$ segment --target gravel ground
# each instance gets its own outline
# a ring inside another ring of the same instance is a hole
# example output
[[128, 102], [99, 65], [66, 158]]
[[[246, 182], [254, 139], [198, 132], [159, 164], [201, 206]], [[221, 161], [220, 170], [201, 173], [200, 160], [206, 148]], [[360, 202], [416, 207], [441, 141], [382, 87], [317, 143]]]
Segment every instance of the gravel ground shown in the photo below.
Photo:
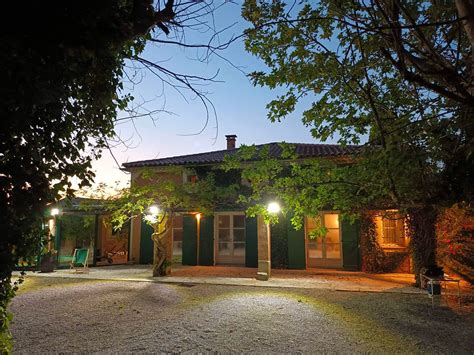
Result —
[[16, 353], [47, 352], [94, 352], [101, 353], [120, 352], [227, 352], [261, 353], [368, 352], [441, 352], [474, 353], [474, 314], [465, 310], [446, 306], [431, 309], [431, 304], [426, 295], [412, 295], [311, 290], [199, 285], [170, 285], [141, 282], [124, 282], [42, 278], [30, 277], [9, 308], [15, 314], [12, 326]]

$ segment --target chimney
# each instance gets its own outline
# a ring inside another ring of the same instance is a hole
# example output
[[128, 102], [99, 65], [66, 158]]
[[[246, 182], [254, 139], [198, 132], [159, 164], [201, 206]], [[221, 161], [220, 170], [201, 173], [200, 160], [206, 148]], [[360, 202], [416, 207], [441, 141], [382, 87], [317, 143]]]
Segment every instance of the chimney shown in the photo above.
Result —
[[227, 150], [235, 149], [236, 147], [236, 140], [237, 136], [235, 135], [226, 135], [227, 145]]

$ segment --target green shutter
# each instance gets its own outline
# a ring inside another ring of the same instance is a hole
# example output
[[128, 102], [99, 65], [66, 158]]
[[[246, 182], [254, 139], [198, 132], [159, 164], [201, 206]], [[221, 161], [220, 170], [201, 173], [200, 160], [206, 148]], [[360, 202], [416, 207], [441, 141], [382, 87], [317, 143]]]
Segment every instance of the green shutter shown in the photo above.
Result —
[[257, 224], [257, 217], [246, 217], [246, 229], [245, 234], [246, 232], [245, 261], [245, 267], [258, 267], [258, 247]]
[[360, 264], [359, 241], [360, 222], [357, 220], [352, 223], [347, 219], [343, 219], [341, 222], [342, 246], [343, 262], [343, 268], [347, 270], [360, 270]]
[[141, 223], [140, 244], [140, 253], [139, 264], [153, 264], [153, 239], [152, 241], [153, 228], [144, 221], [142, 219]]
[[200, 231], [199, 256], [199, 265], [205, 265], [210, 266], [214, 265], [214, 216], [204, 217], [200, 220]]
[[306, 267], [305, 239], [304, 230], [303, 226], [300, 230], [295, 230], [288, 216], [288, 223], [287, 221], [288, 229], [288, 269], [305, 269]]
[[191, 215], [184, 215], [183, 218], [183, 234], [182, 257], [182, 265], [197, 265], [197, 222], [195, 216]]

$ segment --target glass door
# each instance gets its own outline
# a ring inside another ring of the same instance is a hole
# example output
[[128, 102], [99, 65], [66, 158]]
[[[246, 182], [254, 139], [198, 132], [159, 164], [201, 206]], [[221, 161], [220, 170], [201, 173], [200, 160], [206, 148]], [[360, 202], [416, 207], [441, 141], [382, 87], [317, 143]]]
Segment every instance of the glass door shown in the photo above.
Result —
[[[339, 218], [339, 214], [335, 213], [324, 213], [319, 217], [306, 219], [306, 228], [307, 254], [307, 261], [308, 267], [322, 267], [335, 268], [342, 267], [342, 261], [341, 242]], [[320, 228], [322, 225], [326, 230], [326, 235], [314, 239], [310, 237], [311, 233], [316, 229]]]
[[245, 215], [241, 214], [218, 214], [215, 219], [216, 221], [216, 256], [216, 264], [232, 264], [245, 265]]
[[174, 217], [172, 229], [173, 249], [173, 261], [181, 263], [182, 261], [182, 255], [183, 233], [183, 217], [179, 215]]

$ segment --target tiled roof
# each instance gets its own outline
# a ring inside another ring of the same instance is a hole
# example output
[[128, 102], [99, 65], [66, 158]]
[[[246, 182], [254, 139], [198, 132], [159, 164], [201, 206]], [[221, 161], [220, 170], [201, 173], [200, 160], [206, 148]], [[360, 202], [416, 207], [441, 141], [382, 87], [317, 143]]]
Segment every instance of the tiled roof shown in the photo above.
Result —
[[[197, 165], [217, 164], [222, 163], [225, 155], [233, 155], [238, 152], [239, 148], [215, 151], [186, 155], [157, 159], [138, 161], [123, 163], [124, 168], [164, 166]], [[286, 143], [295, 147], [297, 156], [302, 159], [315, 157], [335, 157], [352, 155], [358, 150], [359, 146], [349, 145], [345, 146], [326, 144], [313, 144], [291, 143]], [[282, 151], [280, 143], [267, 143], [269, 144], [256, 145], [257, 149], [261, 149], [265, 146], [269, 146], [269, 153], [272, 158], [280, 158]]]

